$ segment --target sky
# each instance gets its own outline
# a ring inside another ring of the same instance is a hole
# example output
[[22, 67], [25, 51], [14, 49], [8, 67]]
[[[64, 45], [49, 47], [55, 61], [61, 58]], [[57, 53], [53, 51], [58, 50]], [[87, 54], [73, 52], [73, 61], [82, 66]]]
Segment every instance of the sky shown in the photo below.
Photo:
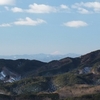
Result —
[[0, 55], [13, 55], [34, 54], [42, 53], [49, 54], [65, 54], [69, 53], [84, 54], [92, 51], [97, 50], [100, 48], [100, 0], [0, 0]]

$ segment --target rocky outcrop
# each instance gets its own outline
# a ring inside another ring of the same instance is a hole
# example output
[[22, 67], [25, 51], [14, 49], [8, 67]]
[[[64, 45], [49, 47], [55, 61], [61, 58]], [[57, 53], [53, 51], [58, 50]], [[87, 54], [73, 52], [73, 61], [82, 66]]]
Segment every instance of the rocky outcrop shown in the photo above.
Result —
[[20, 75], [9, 70], [5, 67], [3, 67], [1, 72], [0, 73], [0, 80], [5, 81], [3, 82], [8, 82], [13, 83], [11, 82], [17, 81], [21, 79], [21, 75]]

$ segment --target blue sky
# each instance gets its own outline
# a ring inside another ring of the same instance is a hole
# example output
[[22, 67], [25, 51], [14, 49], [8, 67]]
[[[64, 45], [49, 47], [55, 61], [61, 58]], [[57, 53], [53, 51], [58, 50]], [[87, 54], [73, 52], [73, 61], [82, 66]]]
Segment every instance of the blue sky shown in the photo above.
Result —
[[0, 55], [2, 55], [31, 54], [43, 53], [50, 54], [62, 54], [73, 53], [82, 54], [90, 52], [99, 49], [100, 45], [100, 0], [24, 0], [26, 1], [20, 0], [0, 0]]

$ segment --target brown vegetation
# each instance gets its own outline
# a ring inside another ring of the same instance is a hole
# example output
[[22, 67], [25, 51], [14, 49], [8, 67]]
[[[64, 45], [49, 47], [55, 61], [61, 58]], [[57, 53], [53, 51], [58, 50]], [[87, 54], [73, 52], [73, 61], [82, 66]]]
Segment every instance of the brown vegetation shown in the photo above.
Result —
[[100, 92], [100, 85], [95, 86], [91, 85], [85, 85], [87, 84], [79, 85], [80, 84], [77, 85], [64, 87], [55, 92], [59, 93], [61, 99], [62, 98], [75, 97], [76, 97], [89, 94], [95, 94], [99, 92]]

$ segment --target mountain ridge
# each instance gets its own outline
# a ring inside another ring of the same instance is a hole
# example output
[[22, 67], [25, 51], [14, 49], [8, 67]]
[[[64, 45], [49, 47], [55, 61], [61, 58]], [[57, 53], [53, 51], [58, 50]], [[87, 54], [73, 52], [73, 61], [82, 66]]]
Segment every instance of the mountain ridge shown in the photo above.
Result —
[[55, 74], [64, 73], [71, 71], [78, 68], [87, 67], [92, 67], [97, 63], [99, 63], [100, 57], [100, 50], [96, 50], [98, 51], [94, 51], [87, 54], [83, 55], [79, 57], [74, 58], [68, 57], [58, 60], [54, 60], [49, 62], [42, 62], [37, 60], [21, 59], [13, 60], [7, 59], [9, 60], [4, 59], [0, 59], [0, 71], [4, 66], [18, 73], [23, 75], [24, 77], [24, 74], [30, 72], [34, 72], [35, 75], [40, 75], [40, 76], [44, 74], [42, 73], [49, 73], [53, 75]]

